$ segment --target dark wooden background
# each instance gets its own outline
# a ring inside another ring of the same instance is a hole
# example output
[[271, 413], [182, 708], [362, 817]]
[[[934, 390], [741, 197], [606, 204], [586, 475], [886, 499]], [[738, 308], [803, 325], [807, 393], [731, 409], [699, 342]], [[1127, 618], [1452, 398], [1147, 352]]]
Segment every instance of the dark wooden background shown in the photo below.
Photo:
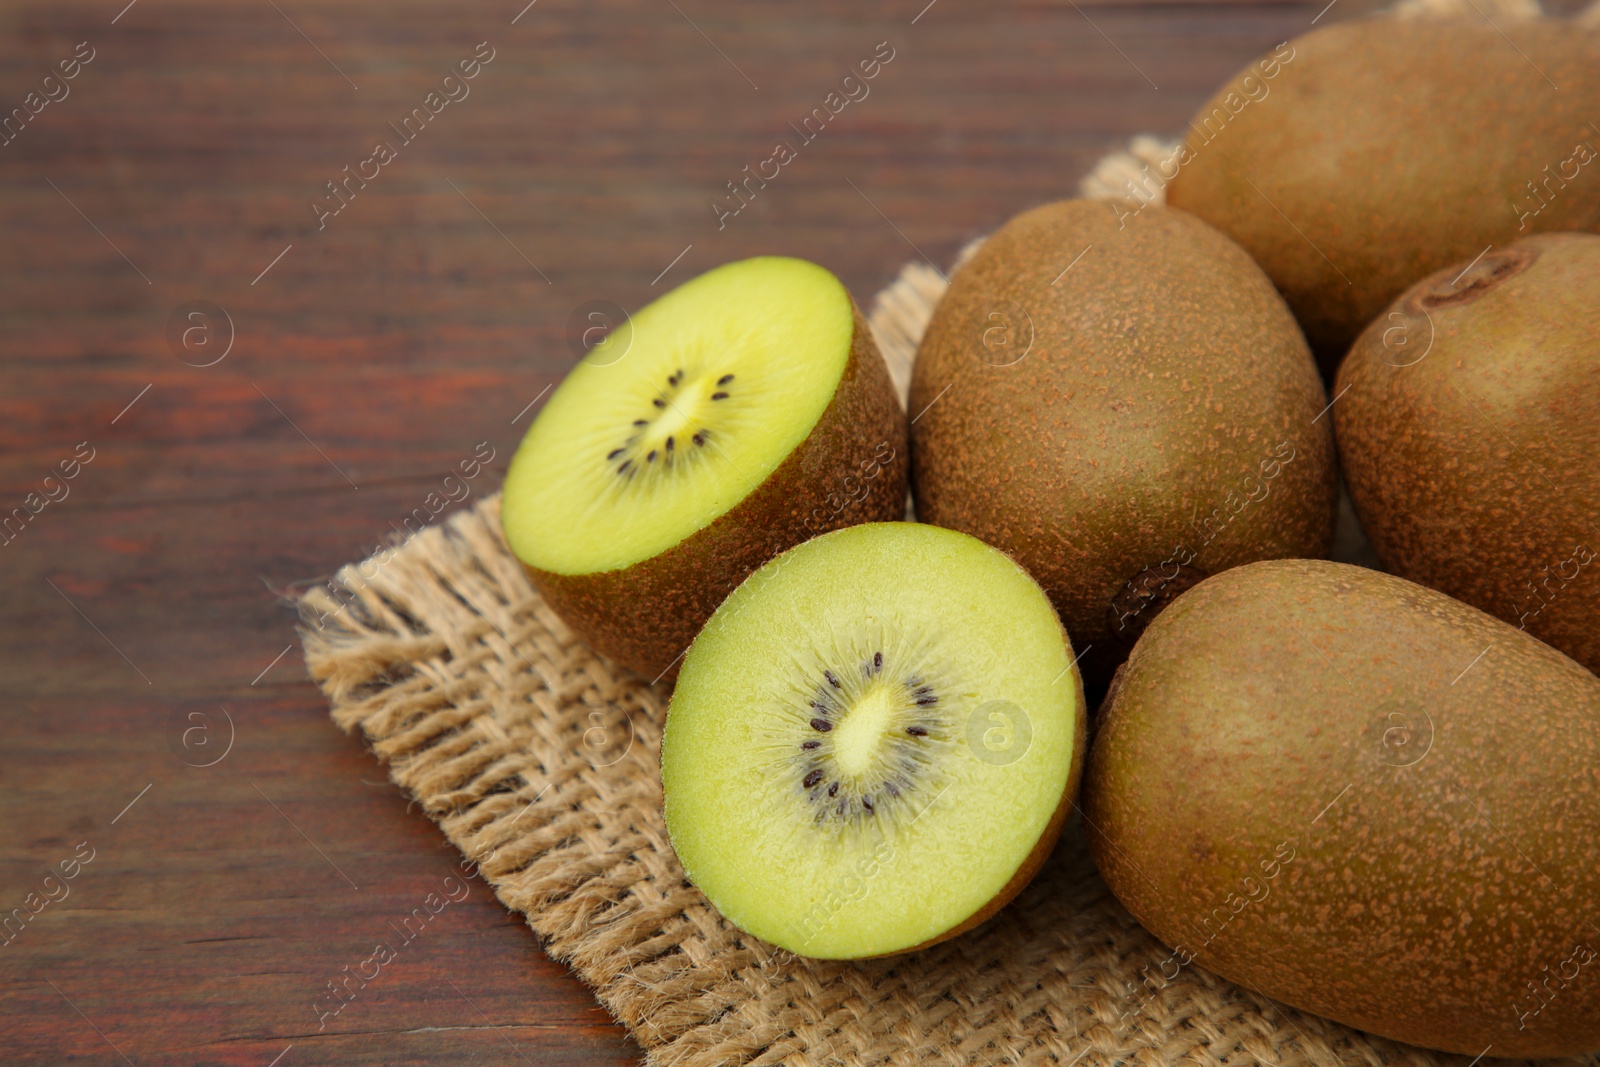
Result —
[[[758, 253], [798, 254], [834, 269], [863, 303], [920, 253], [944, 265], [964, 243], [1029, 205], [1070, 194], [1094, 160], [1135, 132], [1175, 132], [1219, 82], [1267, 47], [1308, 29], [1327, 3], [985, 3], [975, 0], [713, 4], [706, 0], [537, 0], [434, 3], [361, 0], [32, 0], [0, 9], [0, 109], [7, 113], [83, 40], [96, 56], [0, 155], [0, 508], [9, 513], [84, 441], [96, 458], [1, 551], [4, 641], [0, 649], [0, 916], [19, 906], [82, 841], [95, 852], [69, 889], [0, 948], [0, 1059], [9, 1064], [630, 1063], [639, 1051], [478, 881], [322, 1030], [313, 1003], [453, 871], [454, 854], [357, 740], [337, 732], [304, 670], [284, 594], [363, 556], [483, 440], [497, 456], [470, 499], [495, 489], [536, 397], [569, 367], [568, 315], [597, 298], [632, 308], [714, 264]], [[709, 204], [883, 40], [896, 50], [864, 101], [851, 105], [720, 233]], [[320, 233], [308, 204], [485, 40], [496, 58]], [[221, 363], [189, 366], [167, 344], [168, 317], [192, 299], [225, 307], [235, 340]], [[1363, 0], [1338, 0], [1323, 22], [1361, 15]]]

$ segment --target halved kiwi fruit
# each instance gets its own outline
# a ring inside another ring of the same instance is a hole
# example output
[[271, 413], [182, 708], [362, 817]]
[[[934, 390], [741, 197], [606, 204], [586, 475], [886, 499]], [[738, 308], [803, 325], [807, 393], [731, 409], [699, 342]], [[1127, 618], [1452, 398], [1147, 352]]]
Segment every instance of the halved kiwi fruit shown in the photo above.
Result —
[[670, 671], [717, 604], [756, 567], [810, 536], [863, 521], [900, 518], [906, 497], [906, 424], [886, 369], [859, 310], [839, 280], [821, 266], [787, 257], [760, 257], [724, 265], [692, 280], [636, 313], [566, 377], [529, 430], [505, 478], [501, 520], [509, 544], [546, 600], [593, 649], [652, 678]]
[[1022, 890], [1047, 858], [1077, 789], [1086, 738], [1082, 686], [1067, 636], [1042, 589], [1011, 558], [965, 534], [919, 523], [863, 524], [810, 540], [758, 570], [717, 610], [688, 653], [671, 702], [661, 750], [666, 822], [672, 844], [690, 879], [731, 923], [765, 941], [809, 958], [858, 958], [904, 952], [946, 939], [981, 923]]

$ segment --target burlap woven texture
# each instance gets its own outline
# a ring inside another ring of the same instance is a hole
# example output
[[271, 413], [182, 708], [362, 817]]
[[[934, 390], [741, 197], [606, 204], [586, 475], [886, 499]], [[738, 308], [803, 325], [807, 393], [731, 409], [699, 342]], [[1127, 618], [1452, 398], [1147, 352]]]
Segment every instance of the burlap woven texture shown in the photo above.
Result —
[[[1162, 977], [1167, 952], [1111, 897], [1090, 863], [1075, 819], [1040, 876], [1006, 909], [978, 930], [911, 956], [854, 963], [808, 961], [773, 949], [729, 926], [685, 879], [668, 842], [662, 818], [658, 752], [669, 692], [609, 665], [576, 640], [534, 591], [500, 535], [498, 495], [336, 575], [337, 596], [320, 587], [301, 600], [305, 658], [342, 729], [360, 729], [395, 781], [418, 801], [509, 908], [524, 915], [550, 955], [569, 964], [661, 1067], [744, 1065], [1010, 1064], [1322, 1067], [1466, 1067], [1470, 1059], [1416, 1050], [1283, 1006], [1193, 965]], [[903, 397], [917, 341], [946, 282], [931, 266], [911, 263], [875, 303], [871, 321]], [[1115, 195], [1144, 163], [1161, 159], [1168, 146], [1138, 137], [1127, 152], [1108, 157], [1082, 185], [1087, 195]], [[1522, 0], [1504, 0], [1490, 11], [1512, 17]], [[1430, 14], [1448, 0], [1409, 0]], [[1600, 1056], [1546, 1065], [1600, 1066]]]
[[361, 730], [399, 785], [416, 798], [510, 908], [523, 914], [552, 956], [568, 963], [659, 1065], [1077, 1064], [1212, 1065], [1466, 1067], [1468, 1058], [1425, 1053], [1286, 1008], [1191, 965], [1162, 986], [1160, 964], [1169, 954], [1112, 899], [1089, 861], [1079, 833], [1072, 826], [1040, 876], [1014, 903], [980, 929], [914, 955], [859, 963], [814, 962], [776, 951], [729, 926], [685, 880], [664, 833], [657, 758], [668, 693], [609, 666], [576, 640], [535, 593], [499, 533], [498, 496], [418, 534], [383, 563], [340, 571], [349, 600], [318, 590], [306, 597], [305, 656], [341, 727]]

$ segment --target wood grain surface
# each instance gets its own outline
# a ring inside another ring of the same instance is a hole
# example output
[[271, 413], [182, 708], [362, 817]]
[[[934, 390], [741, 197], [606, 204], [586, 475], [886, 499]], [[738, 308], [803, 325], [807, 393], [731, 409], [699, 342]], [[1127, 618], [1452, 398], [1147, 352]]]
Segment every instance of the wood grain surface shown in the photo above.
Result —
[[[0, 764], [0, 918], [24, 910], [0, 945], [0, 1059], [9, 1064], [614, 1064], [635, 1062], [638, 1048], [477, 880], [334, 1017], [315, 1006], [454, 871], [455, 855], [356, 739], [339, 734], [303, 668], [285, 595], [367, 554], [484, 442], [495, 457], [470, 485], [472, 501], [495, 488], [540, 396], [573, 362], [569, 316], [588, 300], [634, 307], [727, 259], [781, 251], [834, 269], [864, 304], [911, 258], [946, 264], [964, 243], [1032, 204], [1069, 194], [1093, 161], [1135, 132], [1173, 133], [1222, 79], [1285, 37], [1364, 11], [1362, 3], [1047, 3], [640, 0], [434, 3], [360, 0], [30, 0], [0, 8], [0, 109], [64, 87], [0, 149], [0, 509], [24, 508], [0, 547], [4, 579]], [[721, 229], [713, 205], [882, 41], [894, 51], [868, 87]], [[479, 48], [489, 58], [408, 144], [392, 129]], [[397, 150], [321, 227], [313, 204], [384, 141]], [[169, 322], [197, 300], [225, 309], [194, 321], [189, 347], [168, 343]], [[83, 41], [94, 54], [69, 82], [43, 82]], [[69, 882], [49, 870], [85, 847], [93, 856]], [[55, 474], [81, 446], [94, 457], [68, 481]]]

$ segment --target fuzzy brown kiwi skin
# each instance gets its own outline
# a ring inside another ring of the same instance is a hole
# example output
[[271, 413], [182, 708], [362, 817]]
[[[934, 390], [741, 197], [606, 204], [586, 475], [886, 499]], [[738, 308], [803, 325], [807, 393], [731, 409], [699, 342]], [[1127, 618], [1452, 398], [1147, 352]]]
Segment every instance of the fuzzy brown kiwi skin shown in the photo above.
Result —
[[[1133, 579], [1149, 568], [1189, 567], [1208, 575], [1261, 558], [1323, 556], [1331, 544], [1338, 495], [1330, 419], [1317, 419], [1327, 400], [1308, 350], [1284, 302], [1240, 247], [1192, 215], [1150, 205], [1131, 218], [1132, 207], [1114, 202], [1078, 200], [1045, 205], [1008, 221], [953, 278], [923, 340], [913, 372], [910, 410], [923, 412], [912, 428], [912, 481], [919, 519], [973, 534], [1016, 559], [1046, 591], [1082, 656], [1085, 683], [1097, 697], [1130, 645], [1114, 633], [1107, 612]], [[979, 346], [996, 310], [1032, 322], [1033, 348], [1007, 367], [984, 363]], [[1292, 462], [1276, 463], [1280, 445], [1293, 452]], [[1263, 481], [1262, 464], [1277, 473]]]
[[1589, 107], [1600, 95], [1600, 35], [1565, 20], [1535, 18], [1490, 25], [1470, 11], [1463, 18], [1368, 19], [1327, 26], [1289, 42], [1270, 80], [1256, 63], [1222, 88], [1192, 120], [1180, 161], [1166, 186], [1167, 204], [1198, 214], [1244, 246], [1283, 292], [1328, 378], [1358, 333], [1407, 286], [1436, 270], [1534, 232], [1594, 229], [1600, 222], [1600, 182], [1593, 181], [1594, 162], [1567, 165], [1576, 178], [1555, 173], [1580, 142], [1597, 146]]
[[[1037, 875], [1051, 855], [1071, 810], [1077, 808], [1077, 800], [1088, 747], [1088, 710], [1086, 706], [1083, 679], [1075, 664], [1072, 669], [1076, 698], [1073, 758], [1060, 801], [1035, 845], [1010, 879], [987, 904], [957, 926], [909, 948], [866, 958], [882, 958], [920, 951], [951, 939], [975, 928], [994, 916], [1017, 896]], [[1071, 645], [1063, 627], [1063, 635], [1070, 653]]]
[[1360, 336], [1341, 368], [1336, 387], [1347, 391], [1335, 409], [1336, 435], [1351, 495], [1373, 547], [1388, 570], [1474, 605], [1544, 640], [1594, 671], [1600, 671], [1600, 436], [1600, 235], [1548, 233], [1487, 252], [1464, 274], [1465, 262], [1446, 268], [1409, 289]]
[[[835, 394], [808, 437], [757, 488], [721, 517], [664, 552], [626, 568], [580, 575], [560, 575], [523, 564], [531, 582], [567, 625], [594, 650], [644, 677], [674, 679], [683, 653], [723, 599], [757, 568], [794, 545], [831, 530], [866, 522], [904, 519], [908, 464], [906, 419], [863, 315], [852, 299], [854, 328], [849, 356]], [[867, 490], [852, 501], [844, 484], [847, 477]], [[875, 478], [863, 475], [873, 465], [880, 467]]]
[[1545, 1008], [1520, 1027], [1518, 1011], [1534, 1009], [1525, 985], [1556, 971], [1580, 941], [1600, 951], [1600, 933], [1590, 927], [1600, 884], [1593, 849], [1600, 832], [1600, 681], [1558, 651], [1478, 610], [1393, 575], [1325, 561], [1284, 560], [1257, 563], [1212, 577], [1179, 597], [1143, 634], [1102, 717], [1086, 770], [1083, 801], [1090, 850], [1111, 891], [1156, 938], [1213, 972], [1290, 1005], [1399, 1041], [1474, 1056], [1539, 1057], [1588, 1053], [1600, 1044], [1600, 958], [1544, 991]]

